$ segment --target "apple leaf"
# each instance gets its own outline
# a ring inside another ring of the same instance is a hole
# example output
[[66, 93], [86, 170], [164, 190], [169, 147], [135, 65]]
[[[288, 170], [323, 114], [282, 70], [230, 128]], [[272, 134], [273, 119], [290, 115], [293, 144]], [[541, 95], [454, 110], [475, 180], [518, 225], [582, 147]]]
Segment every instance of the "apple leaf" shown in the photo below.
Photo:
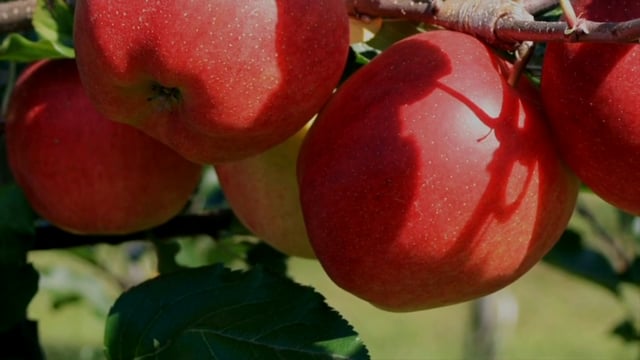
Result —
[[626, 319], [613, 328], [612, 333], [620, 338], [624, 341], [628, 343], [636, 342], [640, 341], [640, 329], [636, 327], [636, 325], [632, 319]]
[[384, 50], [398, 41], [407, 37], [422, 32], [418, 28], [416, 23], [411, 21], [394, 21], [392, 22], [384, 22], [380, 30], [367, 44], [372, 47], [379, 50]]
[[5, 331], [26, 319], [26, 308], [38, 289], [38, 273], [27, 261], [27, 253], [33, 240], [35, 215], [20, 189], [14, 184], [0, 186], [0, 294], [5, 295], [0, 297], [0, 331]]
[[55, 58], [71, 58], [75, 57], [75, 52], [73, 48], [73, 13], [71, 9], [64, 0], [38, 0], [33, 16], [32, 23], [38, 39], [32, 39], [18, 33], [13, 33], [4, 38], [0, 46], [0, 61], [32, 62], [44, 59]]
[[622, 279], [622, 274], [618, 274], [612, 267], [606, 257], [599, 253], [584, 246], [582, 237], [577, 233], [569, 229], [564, 232], [561, 238], [551, 251], [544, 258], [545, 262], [557, 267], [574, 275], [578, 276], [602, 286], [618, 295], [619, 286]]
[[26, 255], [32, 243], [33, 237], [35, 233], [34, 222], [36, 217], [20, 188], [16, 184], [0, 185], [0, 266], [24, 265], [26, 262]]
[[38, 326], [36, 322], [25, 320], [24, 321], [5, 331], [0, 330], [0, 359], [11, 360], [44, 360], [44, 355], [40, 345], [38, 333]]
[[33, 297], [37, 291], [39, 275], [37, 271], [29, 263], [21, 266], [0, 266], [0, 294], [4, 294], [0, 298], [0, 332], [6, 331], [27, 319], [27, 307]]
[[32, 62], [44, 59], [55, 58], [71, 58], [75, 57], [75, 53], [73, 49], [52, 41], [43, 39], [35, 41], [28, 39], [20, 34], [16, 33], [12, 33], [6, 37], [0, 45], [0, 61], [28, 62]]
[[67, 3], [63, 0], [38, 0], [36, 9], [35, 9], [32, 21], [33, 26], [40, 39], [47, 40], [54, 44], [58, 44], [66, 47], [71, 48], [73, 43], [73, 13]]
[[350, 325], [336, 312], [327, 305], [322, 297], [311, 288], [300, 285], [284, 277], [275, 275], [258, 267], [247, 271], [232, 271], [220, 264], [175, 272], [147, 281], [123, 294], [112, 307], [106, 324], [105, 343], [107, 357], [112, 360], [140, 358], [169, 359], [269, 359], [273, 358], [314, 359], [368, 359], [368, 352]]

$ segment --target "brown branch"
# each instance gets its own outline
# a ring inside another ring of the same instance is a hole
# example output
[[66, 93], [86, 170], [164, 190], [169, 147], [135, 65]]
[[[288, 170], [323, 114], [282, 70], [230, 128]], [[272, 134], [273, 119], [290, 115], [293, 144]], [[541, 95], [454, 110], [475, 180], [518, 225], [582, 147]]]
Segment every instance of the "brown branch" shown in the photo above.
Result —
[[224, 230], [229, 229], [235, 218], [231, 210], [221, 210], [202, 215], [186, 215], [178, 216], [161, 225], [148, 230], [130, 234], [109, 236], [84, 235], [70, 233], [50, 225], [37, 226], [35, 237], [31, 250], [40, 250], [59, 249], [98, 244], [119, 244], [131, 241], [147, 239], [163, 239], [182, 236], [209, 235], [215, 238]]
[[[398, 0], [344, 0], [351, 15], [365, 15], [371, 17], [391, 18], [422, 22], [474, 35], [493, 45], [501, 48], [514, 49], [521, 43], [528, 41], [543, 42], [551, 41], [590, 42], [637, 42], [640, 37], [640, 19], [619, 23], [601, 23], [582, 20], [579, 31], [568, 32], [569, 27], [563, 22], [554, 22], [534, 21], [531, 14], [550, 9], [558, 4], [558, 0]], [[0, 34], [30, 28], [33, 12], [36, 6], [36, 0], [16, 0], [0, 4]]]
[[8, 2], [0, 3], [0, 33], [7, 33], [24, 30], [31, 28], [31, 20], [37, 4], [37, 0], [18, 0]]
[[367, 0], [346, 0], [347, 8], [351, 15], [365, 15], [371, 17], [396, 18], [417, 21], [471, 34], [497, 47], [514, 50], [522, 43], [527, 41], [544, 42], [550, 41], [587, 42], [611, 42], [620, 43], [637, 42], [640, 37], [640, 19], [617, 23], [607, 23], [595, 22], [582, 19], [579, 25], [570, 32], [566, 22], [556, 22], [534, 21], [529, 10], [539, 10], [550, 5], [550, 0], [530, 0], [526, 3], [512, 0]]
[[584, 20], [580, 21], [577, 28], [572, 30], [565, 22], [560, 22], [526, 21], [510, 19], [499, 19], [495, 26], [496, 36], [499, 40], [509, 43], [526, 40], [530, 40], [536, 42], [551, 42], [555, 41], [572, 42], [596, 42], [619, 43], [638, 43], [640, 40], [640, 19], [635, 19], [628, 21], [616, 23], [610, 22], [599, 22]]

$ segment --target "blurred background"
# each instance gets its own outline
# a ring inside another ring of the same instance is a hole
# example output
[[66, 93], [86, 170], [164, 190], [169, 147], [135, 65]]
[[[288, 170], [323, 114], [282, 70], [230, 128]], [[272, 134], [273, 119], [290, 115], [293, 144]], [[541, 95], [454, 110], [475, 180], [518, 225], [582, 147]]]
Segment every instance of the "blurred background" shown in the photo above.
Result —
[[[297, 282], [312, 286], [353, 325], [369, 349], [373, 359], [524, 359], [640, 360], [640, 339], [637, 332], [640, 313], [640, 283], [622, 281], [613, 277], [625, 272], [625, 255], [632, 259], [638, 242], [630, 229], [636, 223], [586, 191], [581, 194], [578, 208], [572, 220], [569, 234], [547, 259], [512, 285], [482, 300], [413, 313], [391, 313], [378, 309], [338, 288], [325, 274], [317, 261], [297, 258], [286, 258], [287, 274]], [[110, 306], [124, 290], [156, 275], [157, 261], [156, 253], [162, 254], [165, 247], [178, 252], [176, 259], [183, 266], [197, 266], [223, 261], [231, 267], [239, 266], [249, 246], [257, 241], [237, 224], [227, 234], [217, 239], [205, 236], [172, 239], [161, 244], [142, 241], [128, 243], [31, 252], [30, 259], [41, 273], [40, 289], [29, 307], [29, 318], [38, 321], [41, 340], [48, 359], [103, 359], [102, 344], [103, 328]], [[204, 178], [199, 206], [225, 208], [226, 204], [217, 184], [215, 175], [211, 170]]]

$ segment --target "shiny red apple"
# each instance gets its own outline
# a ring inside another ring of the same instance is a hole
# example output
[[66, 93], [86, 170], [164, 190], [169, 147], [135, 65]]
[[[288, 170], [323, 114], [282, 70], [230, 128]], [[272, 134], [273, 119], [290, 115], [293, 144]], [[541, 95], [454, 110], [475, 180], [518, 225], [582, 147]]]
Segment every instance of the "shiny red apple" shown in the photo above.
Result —
[[[587, 186], [605, 200], [626, 211], [640, 215], [640, 137], [640, 107], [638, 101], [640, 97], [640, 46], [627, 44], [565, 43], [549, 43], [544, 58], [541, 85], [543, 98], [555, 139], [562, 157]], [[577, 13], [583, 18], [595, 21], [623, 21], [640, 17], [640, 2], [628, 0], [581, 0], [572, 2]]]
[[348, 52], [349, 26], [345, 3], [341, 0], [291, 0], [261, 1], [211, 0], [178, 1], [82, 0], [76, 4], [74, 31], [78, 65], [83, 83], [99, 111], [107, 118], [136, 126], [193, 161], [211, 164], [243, 158], [257, 154], [283, 141], [299, 130], [325, 103], [340, 79]]
[[578, 181], [559, 160], [545, 123], [536, 92], [526, 83], [518, 90], [505, 82], [507, 67], [490, 49], [471, 36], [450, 31], [434, 31], [413, 36], [396, 43], [348, 79], [322, 111], [307, 135], [300, 152], [298, 172], [302, 209], [310, 241], [317, 257], [332, 280], [348, 291], [382, 308], [395, 311], [412, 311], [456, 303], [480, 297], [510, 284], [532, 267], [557, 241], [568, 223], [577, 197]]
[[96, 234], [124, 234], [146, 229], [164, 222], [178, 213], [185, 205], [200, 179], [202, 167], [185, 159], [166, 146], [131, 126], [110, 121], [101, 116], [92, 105], [82, 86], [74, 60], [54, 60], [36, 63], [23, 72], [18, 80], [9, 104], [6, 120], [6, 143], [9, 163], [16, 182], [20, 185], [33, 208], [43, 217], [59, 227], [75, 233]]

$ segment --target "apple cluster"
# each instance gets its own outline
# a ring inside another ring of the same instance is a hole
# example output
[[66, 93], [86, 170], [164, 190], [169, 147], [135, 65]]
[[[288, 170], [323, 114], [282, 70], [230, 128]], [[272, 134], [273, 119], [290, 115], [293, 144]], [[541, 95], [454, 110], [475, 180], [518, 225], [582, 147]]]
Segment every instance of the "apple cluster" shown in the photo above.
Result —
[[10, 102], [6, 132], [9, 163], [15, 178], [36, 211], [51, 223], [70, 232], [85, 234], [122, 234], [143, 230], [167, 221], [183, 209], [200, 180], [202, 165], [226, 162], [258, 154], [292, 136], [314, 115], [331, 94], [341, 76], [348, 50], [348, 18], [341, 0], [281, 0], [274, 2], [200, 1], [181, 2], [143, 1], [77, 1], [74, 20], [74, 38], [77, 60], [50, 60], [34, 64], [20, 76]]
[[[541, 91], [523, 77], [516, 86], [507, 83], [512, 67], [478, 39], [460, 33], [438, 30], [409, 37], [393, 45], [341, 84], [320, 112], [303, 139], [299, 135], [289, 140], [287, 152], [298, 148], [297, 157], [280, 149], [267, 151], [258, 157], [216, 167], [228, 198], [246, 224], [274, 246], [292, 255], [309, 256], [307, 242], [331, 279], [342, 288], [379, 307], [393, 311], [413, 311], [452, 304], [480, 297], [512, 283], [539, 261], [559, 239], [572, 215], [581, 180], [604, 199], [624, 210], [640, 215], [637, 155], [640, 137], [635, 100], [639, 90], [627, 78], [637, 70], [636, 45], [550, 43], [544, 62]], [[622, 21], [640, 16], [640, 2], [574, 1], [577, 12], [594, 21]], [[299, 210], [303, 216], [291, 215], [291, 221], [303, 224], [279, 226], [280, 233], [264, 230]], [[248, 190], [262, 187], [259, 197], [249, 198]]]
[[[342, 0], [281, 0], [268, 2], [208, 1], [179, 2], [78, 0], [74, 26], [77, 60], [59, 60], [36, 63], [20, 76], [8, 112], [7, 143], [12, 171], [36, 210], [54, 224], [74, 232], [107, 234], [136, 231], [161, 223], [179, 212], [198, 183], [202, 163], [215, 166], [224, 194], [241, 221], [258, 236], [286, 254], [318, 259], [331, 279], [342, 288], [384, 310], [411, 311], [458, 303], [486, 295], [512, 283], [535, 265], [559, 239], [572, 216], [581, 180], [599, 195], [624, 210], [640, 214], [640, 159], [634, 157], [640, 145], [640, 109], [635, 102], [640, 90], [625, 79], [637, 71], [637, 47], [630, 45], [548, 44], [540, 91], [524, 77], [514, 86], [507, 81], [513, 67], [480, 40], [462, 33], [442, 29], [416, 34], [395, 43], [339, 85], [349, 49], [349, 18]], [[640, 16], [640, 3], [623, 0], [624, 15], [605, 1], [576, 1], [576, 11], [595, 21], [616, 21]]]

